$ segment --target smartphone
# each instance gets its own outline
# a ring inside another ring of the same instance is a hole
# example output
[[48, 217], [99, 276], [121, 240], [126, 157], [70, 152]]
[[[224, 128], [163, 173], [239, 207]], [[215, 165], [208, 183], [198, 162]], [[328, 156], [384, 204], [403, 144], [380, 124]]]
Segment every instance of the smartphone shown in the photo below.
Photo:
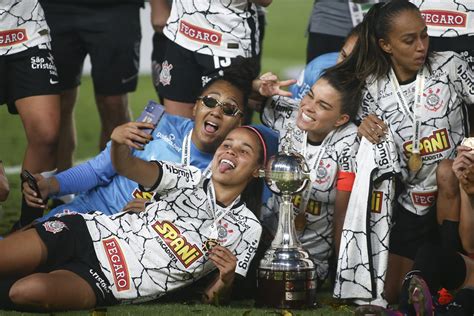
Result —
[[31, 188], [37, 193], [37, 197], [42, 198], [37, 182], [33, 175], [28, 171], [26, 170], [24, 170], [21, 175], [23, 181], [26, 181]]
[[[155, 102], [150, 100], [136, 121], [139, 122], [144, 122], [153, 124], [156, 126], [161, 118], [165, 111], [163, 106]], [[145, 133], [150, 134], [151, 134], [154, 129], [142, 129]], [[137, 142], [133, 142], [141, 146], [145, 145], [144, 144]]]
[[[153, 101], [149, 101], [147, 105], [145, 107], [140, 116], [138, 117], [137, 122], [141, 122], [150, 123], [156, 126], [159, 121], [161, 118], [164, 112], [164, 107], [161, 105]], [[148, 134], [151, 134], [153, 130], [154, 129], [141, 129]]]

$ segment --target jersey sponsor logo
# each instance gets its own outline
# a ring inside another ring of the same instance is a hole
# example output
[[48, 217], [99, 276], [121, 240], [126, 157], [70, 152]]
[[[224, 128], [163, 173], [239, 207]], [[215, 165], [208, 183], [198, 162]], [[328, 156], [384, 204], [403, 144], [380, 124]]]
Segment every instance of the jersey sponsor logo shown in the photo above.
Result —
[[92, 269], [90, 269], [89, 272], [92, 277], [97, 281], [95, 284], [98, 289], [99, 289], [101, 293], [103, 298], [105, 298], [105, 292], [110, 294], [109, 285], [97, 272]]
[[433, 26], [457, 28], [465, 28], [467, 24], [467, 14], [462, 12], [443, 10], [422, 10], [421, 12], [423, 19], [424, 17], [425, 23], [429, 26]]
[[244, 260], [239, 261], [238, 263], [238, 267], [247, 270], [250, 263], [254, 253], [256, 252], [258, 245], [258, 241], [254, 240], [250, 243], [250, 244], [247, 249], [247, 251], [243, 259]]
[[340, 171], [343, 171], [352, 172], [351, 154], [351, 150], [352, 150], [351, 146], [347, 146], [345, 147], [344, 147], [341, 153], [339, 161], [338, 160], [340, 167]]
[[171, 74], [171, 70], [173, 69], [173, 65], [168, 63], [168, 62], [166, 59], [162, 64], [161, 71], [159, 76], [159, 80], [160, 82], [163, 86], [170, 85], [172, 77]]
[[437, 193], [437, 191], [433, 192], [411, 192], [412, 202], [416, 205], [425, 207], [434, 205], [436, 201]]
[[169, 164], [163, 163], [162, 166], [166, 168], [166, 169], [169, 173], [177, 175], [185, 178], [187, 182], [191, 182], [190, 181], [192, 177], [192, 172], [188, 169], [180, 168]]
[[166, 221], [161, 222], [159, 221], [152, 226], [157, 233], [160, 237], [173, 252], [176, 258], [187, 268], [204, 255], [203, 254], [198, 247], [194, 244], [189, 243], [185, 237], [181, 235], [179, 229], [170, 222]]
[[440, 89], [438, 88], [435, 90], [429, 88], [427, 93], [423, 93], [424, 98], [425, 96], [426, 101], [424, 105], [427, 110], [435, 112], [439, 109], [441, 108], [441, 107], [444, 103], [441, 99], [439, 95]]
[[57, 76], [57, 71], [56, 67], [54, 63], [54, 58], [53, 60], [51, 55], [51, 60], [49, 57], [45, 58], [39, 56], [35, 56], [30, 58], [31, 69], [40, 70], [45, 69], [49, 70], [51, 75]]
[[156, 137], [161, 139], [169, 145], [175, 150], [180, 153], [182, 149], [180, 145], [178, 145], [175, 141], [175, 135], [171, 133], [167, 135], [160, 132], [157, 132], [155, 135]]
[[[321, 209], [322, 203], [319, 201], [310, 198], [306, 206], [306, 213], [313, 214], [311, 215], [319, 216], [321, 213]], [[292, 202], [294, 206], [294, 207], [299, 209], [299, 208], [302, 198], [301, 194], [293, 195]]]
[[376, 213], [381, 213], [383, 200], [383, 192], [381, 191], [375, 191], [375, 189], [372, 193], [371, 204], [371, 212]]
[[18, 44], [28, 40], [28, 37], [25, 29], [12, 29], [14, 30], [0, 31], [0, 47], [6, 46], [10, 46]]
[[472, 95], [473, 93], [474, 95], [474, 82], [472, 77], [464, 67], [460, 64], [458, 67], [457, 72], [462, 81], [463, 81], [468, 88], [468, 93]]
[[117, 290], [118, 291], [124, 291], [129, 290], [130, 286], [130, 279], [128, 267], [125, 258], [118, 242], [116, 238], [113, 237], [102, 241], [112, 272]]
[[180, 21], [179, 32], [188, 38], [192, 40], [197, 41], [203, 43], [219, 46], [221, 44], [222, 34], [213, 30], [202, 28], [185, 21]]
[[286, 106], [284, 106], [278, 103], [274, 100], [272, 100], [271, 104], [272, 108], [273, 106], [275, 111], [280, 113], [284, 118], [288, 119], [291, 117], [293, 110], [293, 108]]
[[137, 198], [141, 199], [152, 200], [153, 196], [154, 196], [154, 192], [143, 192], [137, 188], [133, 191], [132, 196], [133, 198]]
[[44, 223], [43, 222], [43, 227], [44, 227], [46, 231], [54, 234], [58, 233], [64, 230], [64, 229], [68, 229], [67, 225], [61, 221], [57, 220], [53, 220], [55, 221], [48, 221]]
[[[446, 128], [439, 130], [433, 131], [431, 136], [421, 138], [420, 143], [420, 154], [423, 156], [431, 155], [445, 151], [451, 148], [451, 145], [449, 141], [447, 129]], [[403, 147], [407, 158], [412, 151], [412, 142], [411, 140], [404, 143]]]

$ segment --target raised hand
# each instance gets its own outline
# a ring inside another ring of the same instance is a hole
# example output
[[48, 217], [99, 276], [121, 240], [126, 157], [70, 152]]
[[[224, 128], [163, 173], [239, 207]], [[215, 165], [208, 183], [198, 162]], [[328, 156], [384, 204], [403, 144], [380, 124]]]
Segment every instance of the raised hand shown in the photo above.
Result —
[[147, 143], [152, 140], [152, 136], [141, 129], [154, 129], [154, 125], [150, 123], [138, 122], [129, 122], [119, 126], [114, 129], [111, 135], [111, 140], [119, 144], [123, 144], [135, 149], [142, 150]]
[[290, 97], [292, 96], [291, 92], [280, 89], [283, 87], [287, 87], [297, 82], [293, 79], [279, 81], [278, 77], [274, 74], [270, 72], [260, 75], [260, 78], [254, 81], [253, 86], [254, 84], [254, 90], [258, 91], [262, 96], [269, 97], [276, 95]]

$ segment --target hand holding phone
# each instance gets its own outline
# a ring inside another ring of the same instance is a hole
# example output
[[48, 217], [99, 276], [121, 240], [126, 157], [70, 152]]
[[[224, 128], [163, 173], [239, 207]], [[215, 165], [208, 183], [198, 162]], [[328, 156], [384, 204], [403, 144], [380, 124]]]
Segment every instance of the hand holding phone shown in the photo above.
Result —
[[23, 172], [21, 174], [22, 181], [26, 181], [32, 190], [33, 189], [36, 193], [38, 198], [42, 199], [41, 193], [39, 187], [35, 178], [29, 171], [25, 170], [23, 170]]
[[[136, 121], [141, 122], [150, 123], [156, 126], [158, 122], [161, 118], [164, 112], [164, 107], [161, 105], [153, 101], [149, 101], [149, 102], [145, 107], [143, 111]], [[145, 133], [152, 134], [150, 133], [154, 130], [150, 129], [142, 129]]]

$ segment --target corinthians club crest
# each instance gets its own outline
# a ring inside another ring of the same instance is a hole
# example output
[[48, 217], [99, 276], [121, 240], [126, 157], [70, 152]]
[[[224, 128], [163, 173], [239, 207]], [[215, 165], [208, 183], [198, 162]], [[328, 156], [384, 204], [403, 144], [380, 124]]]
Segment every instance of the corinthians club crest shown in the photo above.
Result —
[[426, 101], [424, 106], [427, 110], [435, 112], [443, 105], [443, 100], [442, 102], [440, 95], [439, 97], [440, 89], [438, 88], [435, 90], [429, 88], [427, 93], [423, 94], [425, 98]]

